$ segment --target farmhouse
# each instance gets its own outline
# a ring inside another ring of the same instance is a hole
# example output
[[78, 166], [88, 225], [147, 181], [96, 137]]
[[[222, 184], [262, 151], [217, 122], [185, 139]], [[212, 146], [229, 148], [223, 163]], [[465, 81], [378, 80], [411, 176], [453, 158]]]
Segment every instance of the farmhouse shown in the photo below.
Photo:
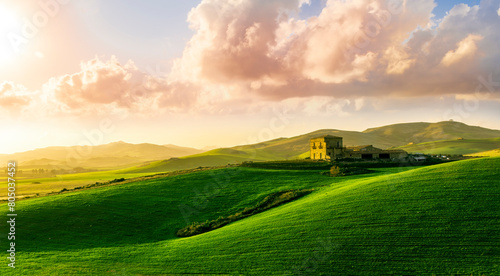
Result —
[[400, 150], [383, 150], [369, 145], [350, 147], [343, 147], [343, 139], [344, 138], [330, 135], [313, 138], [310, 141], [310, 158], [314, 160], [328, 160], [344, 158], [365, 159], [397, 159], [404, 158], [408, 156], [407, 152]]

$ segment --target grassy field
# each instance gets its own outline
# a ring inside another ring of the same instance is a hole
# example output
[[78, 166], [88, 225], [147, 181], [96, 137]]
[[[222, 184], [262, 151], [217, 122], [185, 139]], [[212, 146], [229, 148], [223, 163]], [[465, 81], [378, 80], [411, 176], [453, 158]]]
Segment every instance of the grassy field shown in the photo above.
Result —
[[[151, 173], [130, 173], [124, 174], [123, 170], [116, 170], [114, 171], [93, 172], [87, 173], [71, 174], [59, 175], [52, 177], [32, 179], [17, 178], [16, 185], [16, 196], [19, 198], [27, 197], [42, 196], [53, 192], [57, 192], [63, 189], [71, 189], [95, 183], [96, 182], [104, 182], [124, 177], [128, 178], [143, 177], [141, 176], [151, 175]], [[0, 200], [5, 200], [7, 196], [7, 189], [0, 189]], [[0, 178], [1, 183], [7, 183], [7, 178]]]
[[444, 154], [463, 155], [476, 153], [495, 149], [500, 148], [500, 138], [492, 138], [490, 139], [473, 139], [447, 140], [428, 142], [423, 143], [404, 146], [399, 148], [411, 153], [439, 154]]
[[260, 151], [247, 149], [245, 150], [238, 150], [226, 148], [212, 150], [204, 153], [179, 158], [175, 158], [167, 160], [152, 162], [145, 166], [139, 166], [122, 171], [128, 173], [149, 173], [166, 172], [170, 171], [191, 169], [203, 166], [224, 166], [230, 164], [235, 164], [247, 161], [265, 161], [278, 159], [280, 158], [274, 155]]
[[[484, 158], [420, 168], [397, 168], [375, 169], [376, 173], [359, 176], [332, 178], [307, 170], [273, 170], [250, 168], [228, 168], [163, 178], [22, 201], [18, 203], [16, 232], [17, 268], [13, 274], [6, 261], [0, 269], [2, 275], [65, 275], [69, 274], [168, 275], [196, 274], [201, 275], [465, 275], [498, 275], [500, 271], [500, 199], [500, 158]], [[298, 200], [236, 222], [222, 228], [190, 238], [175, 238], [175, 231], [191, 222], [209, 220], [232, 214], [254, 204], [273, 192], [314, 187], [315, 192]], [[0, 214], [5, 217], [7, 206], [3, 203]], [[6, 229], [2, 227], [0, 236], [7, 237]]]

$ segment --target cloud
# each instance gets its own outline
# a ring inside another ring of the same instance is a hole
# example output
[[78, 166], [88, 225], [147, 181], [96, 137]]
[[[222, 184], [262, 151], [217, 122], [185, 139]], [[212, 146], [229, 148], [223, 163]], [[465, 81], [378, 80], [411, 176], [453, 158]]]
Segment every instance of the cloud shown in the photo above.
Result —
[[31, 101], [29, 96], [27, 94], [27, 90], [24, 86], [16, 84], [12, 82], [5, 81], [0, 84], [0, 107], [9, 110], [14, 111], [29, 105]]
[[417, 61], [414, 59], [410, 59], [408, 53], [403, 49], [394, 46], [386, 50], [384, 54], [384, 58], [386, 59], [387, 65], [386, 73], [389, 75], [397, 75], [402, 74], [413, 65]]
[[182, 59], [178, 60], [174, 66], [174, 70], [180, 73], [181, 77], [191, 80], [200, 77], [217, 82], [229, 82], [259, 79], [277, 74], [282, 70], [281, 61], [269, 55], [269, 50], [276, 45], [276, 30], [281, 22], [287, 18], [286, 11], [297, 10], [304, 1], [294, 0], [244, 0], [232, 1], [204, 0], [188, 14], [189, 26], [197, 32], [190, 40], [184, 51]]
[[[194, 33], [180, 57], [173, 62], [172, 70], [164, 78], [141, 72], [131, 60], [122, 65], [115, 56], [105, 60], [98, 58], [82, 62], [79, 71], [50, 79], [39, 92], [40, 98], [58, 112], [77, 114], [102, 114], [121, 112], [152, 116], [159, 113], [240, 113], [258, 110], [262, 105], [285, 100], [311, 98], [309, 109], [317, 107], [346, 115], [363, 107], [372, 98], [409, 97], [414, 98], [455, 94], [466, 95], [475, 93], [479, 76], [485, 78], [495, 72], [500, 62], [498, 47], [500, 40], [500, 18], [497, 13], [498, 5], [497, 1], [481, 1], [480, 5], [457, 4], [441, 21], [434, 21], [432, 11], [437, 4], [432, 0], [413, 1], [395, 0], [329, 0], [318, 15], [305, 19], [297, 18], [301, 7], [309, 2], [301, 0], [204, 0], [188, 14], [188, 21]], [[0, 104], [5, 105], [12, 101], [20, 105], [29, 104], [30, 98], [11, 98], [15, 93], [0, 94]], [[321, 105], [317, 101], [325, 101], [329, 105]]]
[[[235, 1], [205, 0], [189, 13], [188, 21], [195, 33], [189, 42], [181, 58], [175, 61], [171, 78], [195, 83], [207, 90], [222, 86], [232, 86], [227, 91], [229, 98], [248, 97], [262, 97], [266, 99], [279, 100], [296, 97], [328, 96], [333, 98], [360, 97], [444, 95], [452, 93], [473, 93], [479, 76], [491, 73], [500, 62], [496, 47], [500, 41], [500, 36], [493, 30], [500, 29], [500, 21], [493, 7], [495, 1], [482, 1], [479, 6], [457, 5], [440, 22], [433, 21], [432, 11], [437, 4], [432, 0], [414, 1], [392, 0], [329, 0], [319, 15], [305, 20], [294, 17], [293, 13], [299, 9], [302, 3], [298, 1], [259, 1], [243, 0]], [[469, 66], [457, 66], [465, 61]]]
[[449, 66], [469, 58], [473, 57], [477, 51], [477, 42], [483, 39], [483, 37], [476, 35], [471, 34], [463, 40], [458, 44], [458, 48], [456, 50], [452, 50], [448, 51], [442, 60], [441, 63], [446, 66]]
[[181, 109], [186, 107], [196, 100], [193, 90], [186, 91], [191, 85], [183, 85], [141, 72], [132, 61], [122, 64], [113, 56], [107, 62], [97, 58], [81, 63], [79, 72], [52, 78], [43, 86], [43, 93], [50, 96], [57, 105], [60, 111], [73, 113], [84, 112], [107, 112], [119, 110], [132, 111], [138, 113], [153, 113], [164, 108]]

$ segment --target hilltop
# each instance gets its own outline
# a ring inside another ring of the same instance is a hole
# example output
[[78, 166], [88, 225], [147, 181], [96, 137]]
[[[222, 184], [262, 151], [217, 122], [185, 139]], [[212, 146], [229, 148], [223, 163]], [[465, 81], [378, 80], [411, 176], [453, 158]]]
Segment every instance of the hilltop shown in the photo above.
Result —
[[[439, 154], [467, 155], [476, 153], [481, 152], [492, 150], [500, 147], [500, 138], [480, 139], [467, 139], [459, 138], [461, 139], [448, 140], [444, 140], [427, 142], [416, 144], [412, 144], [404, 146], [398, 148], [406, 151], [410, 153]], [[479, 154], [475, 156], [484, 156]]]
[[397, 124], [376, 128], [367, 129], [362, 133], [379, 135], [381, 136], [390, 138], [394, 146], [400, 146], [412, 143], [416, 144], [426, 142], [442, 140], [471, 139], [477, 139], [500, 138], [500, 130], [494, 130], [476, 126], [470, 126], [460, 122], [448, 121], [442, 121], [444, 122], [432, 123], [426, 123], [422, 122], [418, 123], [409, 123]]

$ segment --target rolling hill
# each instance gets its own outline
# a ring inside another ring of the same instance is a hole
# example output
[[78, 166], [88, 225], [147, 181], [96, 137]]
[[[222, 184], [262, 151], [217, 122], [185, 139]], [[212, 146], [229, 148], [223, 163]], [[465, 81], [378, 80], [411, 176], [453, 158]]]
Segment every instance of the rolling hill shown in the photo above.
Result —
[[64, 169], [71, 169], [78, 167], [100, 170], [123, 169], [130, 168], [128, 172], [133, 173], [162, 172], [196, 168], [202, 166], [220, 166], [248, 161], [264, 161], [294, 159], [302, 159], [309, 156], [309, 140], [314, 137], [325, 135], [343, 136], [345, 146], [365, 145], [370, 144], [380, 148], [386, 148], [399, 147], [410, 152], [458, 154], [466, 154], [500, 148], [498, 141], [492, 138], [500, 138], [500, 130], [493, 130], [475, 126], [470, 126], [457, 122], [447, 121], [436, 123], [412, 123], [398, 124], [368, 129], [362, 132], [326, 129], [288, 138], [281, 138], [249, 145], [242, 145], [229, 148], [216, 149], [205, 152], [196, 149], [167, 145], [140, 144], [136, 145], [120, 142], [91, 147], [53, 147], [4, 156], [0, 155], [0, 162], [4, 163], [11, 159], [18, 160], [23, 168]]
[[[499, 148], [498, 139], [491, 139], [500, 137], [500, 130], [493, 130], [474, 126], [470, 126], [457, 122], [447, 121], [436, 123], [414, 123], [398, 124], [370, 129], [360, 132], [329, 129], [320, 130], [289, 138], [281, 138], [250, 145], [243, 145], [225, 149], [218, 149], [195, 155], [152, 163], [146, 166], [133, 168], [129, 171], [134, 173], [149, 172], [160, 172], [195, 168], [199, 166], [218, 166], [230, 163], [240, 163], [244, 161], [263, 161], [293, 159], [302, 159], [309, 156], [309, 139], [324, 135], [331, 135], [344, 137], [344, 146], [364, 145], [370, 144], [380, 148], [400, 147], [410, 152], [463, 154]], [[467, 139], [462, 141], [441, 142], [404, 146], [410, 143], [437, 141], [445, 139], [458, 139], [461, 138]]]
[[495, 130], [484, 128], [477, 126], [470, 126], [463, 123], [451, 121], [442, 121], [444, 122], [432, 123], [411, 123], [397, 124], [376, 128], [367, 129], [362, 133], [377, 135], [390, 138], [394, 146], [400, 146], [412, 143], [416, 144], [426, 142], [442, 140], [471, 139], [475, 139], [500, 138], [500, 130]]
[[[484, 158], [450, 163], [416, 169], [408, 168], [379, 169], [373, 175], [330, 178], [313, 171], [295, 171], [242, 168], [228, 168], [157, 179], [22, 201], [18, 203], [17, 215], [30, 223], [20, 223], [16, 231], [19, 264], [16, 271], [18, 275], [90, 274], [155, 275], [213, 274], [238, 275], [498, 275], [500, 271], [498, 260], [500, 253], [498, 245], [500, 221], [500, 184], [498, 186], [500, 158]], [[315, 192], [298, 200], [244, 219], [207, 233], [187, 238], [177, 238], [174, 234], [177, 229], [191, 222], [202, 221], [232, 214], [254, 204], [273, 192], [299, 188], [314, 188]], [[0, 268], [0, 273], [7, 275], [11, 269], [5, 265]], [[0, 215], [6, 216], [7, 205], [0, 206]], [[7, 228], [0, 228], [0, 234], [6, 236]]]
[[159, 160], [196, 154], [203, 151], [192, 148], [182, 147], [171, 145], [166, 145], [162, 146], [158, 145], [145, 143], [141, 144], [131, 144], [123, 142], [117, 142], [108, 144], [95, 146], [51, 147], [7, 155], [0, 156], [0, 163], [4, 164], [9, 160], [17, 160], [24, 169], [29, 169], [33, 168], [40, 169], [71, 169], [75, 167], [80, 167], [94, 169], [112, 169], [123, 168], [141, 164], [146, 161]]
[[399, 148], [411, 153], [438, 154], [443, 154], [464, 155], [487, 151], [495, 149], [500, 148], [500, 138], [494, 138], [490, 139], [467, 139], [434, 141], [416, 144], [407, 145]]

